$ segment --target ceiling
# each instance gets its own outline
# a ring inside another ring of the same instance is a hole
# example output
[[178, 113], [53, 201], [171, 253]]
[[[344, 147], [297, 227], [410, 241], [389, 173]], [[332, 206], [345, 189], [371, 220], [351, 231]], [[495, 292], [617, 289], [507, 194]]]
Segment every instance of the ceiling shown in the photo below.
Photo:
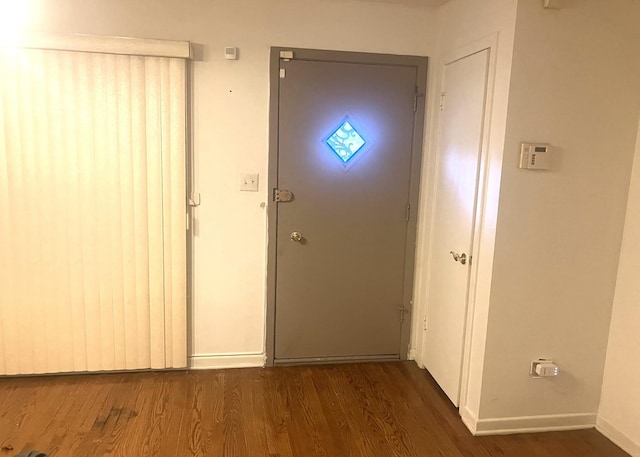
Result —
[[309, 1], [317, 1], [340, 2], [365, 2], [387, 4], [398, 5], [417, 8], [422, 8], [437, 7], [451, 0], [306, 0]]
[[439, 6], [450, 0], [364, 0], [369, 1], [381, 3], [386, 3], [401, 4], [410, 6], [425, 7], [430, 7]]

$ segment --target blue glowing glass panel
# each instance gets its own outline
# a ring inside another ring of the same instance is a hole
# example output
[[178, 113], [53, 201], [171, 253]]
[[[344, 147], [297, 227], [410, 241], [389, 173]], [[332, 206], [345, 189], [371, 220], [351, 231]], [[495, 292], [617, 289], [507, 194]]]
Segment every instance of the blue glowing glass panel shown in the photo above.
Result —
[[355, 129], [348, 121], [344, 121], [331, 136], [326, 139], [326, 143], [345, 164], [357, 154], [357, 152], [361, 150], [365, 143], [365, 141]]

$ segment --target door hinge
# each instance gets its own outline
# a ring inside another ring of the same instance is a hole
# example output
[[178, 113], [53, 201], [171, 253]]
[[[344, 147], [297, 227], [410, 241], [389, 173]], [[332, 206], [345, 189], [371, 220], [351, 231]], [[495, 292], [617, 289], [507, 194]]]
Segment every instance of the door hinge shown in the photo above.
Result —
[[406, 209], [406, 221], [408, 222], [410, 219], [411, 210], [411, 206], [410, 203], [408, 203]]
[[201, 202], [201, 196], [199, 192], [191, 192], [189, 197], [188, 200], [188, 206], [192, 207], [196, 207], [200, 206]]
[[427, 329], [427, 318], [426, 314], [423, 318], [423, 330], [426, 331]]
[[411, 311], [403, 306], [399, 306], [396, 308], [400, 313], [400, 322], [403, 323], [405, 319], [405, 314]]
[[[201, 202], [201, 196], [199, 192], [191, 192], [187, 200], [187, 206], [193, 208], [200, 206]], [[190, 231], [190, 221], [191, 219], [189, 211], [187, 211], [186, 216], [186, 231]]]
[[273, 201], [276, 202], [288, 202], [293, 200], [293, 194], [291, 191], [284, 189], [280, 189], [274, 188], [273, 191]]
[[279, 71], [279, 78], [282, 79], [286, 78], [286, 70], [283, 68], [282, 67]]
[[439, 107], [440, 105], [440, 109], [442, 112], [445, 108], [445, 104], [446, 92], [442, 92], [440, 95], [440, 102]]

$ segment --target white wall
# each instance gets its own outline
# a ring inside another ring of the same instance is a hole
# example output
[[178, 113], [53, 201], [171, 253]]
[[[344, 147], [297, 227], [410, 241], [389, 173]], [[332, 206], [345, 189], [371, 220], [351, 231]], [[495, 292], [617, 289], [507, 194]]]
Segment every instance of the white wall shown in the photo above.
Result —
[[[639, 4], [625, 0], [563, 0], [561, 10], [543, 11], [538, 0], [519, 0], [514, 67], [511, 79], [516, 2], [509, 0], [452, 0], [440, 8], [436, 47], [436, 9], [353, 1], [239, 0], [232, 1], [126, 0], [41, 0], [35, 1], [26, 27], [32, 30], [189, 40], [199, 45], [193, 67], [194, 117], [193, 121], [197, 187], [202, 194], [202, 205], [197, 212], [192, 350], [202, 365], [224, 365], [225, 354], [240, 355], [229, 363], [261, 364], [264, 342], [266, 219], [261, 203], [267, 201], [268, 53], [271, 45], [444, 56], [452, 51], [498, 31], [499, 35], [489, 150], [487, 204], [479, 252], [485, 264], [479, 267], [469, 383], [465, 408], [476, 418], [485, 419], [546, 414], [595, 413], [598, 402], [640, 97], [636, 24]], [[616, 361], [634, 341], [629, 325], [630, 303], [636, 296], [628, 278], [637, 256], [630, 255], [622, 259], [601, 416], [632, 437], [636, 417], [620, 418], [612, 413], [619, 404]], [[524, 139], [550, 142], [559, 147], [553, 171], [546, 174], [517, 170], [517, 144]], [[529, 360], [538, 356], [555, 357], [564, 373], [555, 381], [531, 380], [526, 376]], [[240, 193], [237, 189], [240, 171], [260, 172], [262, 185], [259, 193]], [[417, 298], [424, 282], [426, 198], [422, 199]], [[240, 47], [240, 61], [229, 62], [222, 59], [222, 48], [230, 45]], [[431, 80], [430, 101], [434, 100], [439, 84]], [[638, 217], [631, 214], [626, 227], [637, 227]], [[431, 75], [439, 75], [439, 67], [432, 62]], [[493, 234], [497, 222], [498, 234], [495, 247]], [[423, 316], [415, 314], [415, 329]]]
[[[493, 275], [478, 430], [495, 430], [500, 428], [593, 425], [599, 400], [633, 153], [640, 110], [640, 38], [637, 22], [640, 17], [640, 3], [626, 0], [563, 0], [558, 10], [544, 10], [539, 0], [520, 0], [518, 10]], [[519, 145], [521, 141], [549, 142], [555, 147], [553, 170], [545, 172], [518, 170]], [[560, 365], [561, 375], [555, 379], [532, 379], [528, 377], [529, 361], [538, 357], [551, 357]]]
[[613, 309], [600, 406], [598, 416], [598, 429], [635, 457], [640, 456], [640, 356], [640, 285], [637, 280], [640, 269], [640, 128], [639, 128], [628, 203]]
[[[197, 366], [259, 365], [263, 362], [265, 317], [266, 213], [260, 204], [267, 201], [268, 119], [268, 58], [270, 46], [284, 46], [404, 54], [431, 55], [435, 47], [435, 9], [352, 1], [251, 0], [191, 1], [169, 0], [34, 0], [26, 27], [31, 30], [185, 40], [195, 43], [197, 61], [193, 63], [193, 133], [197, 188], [202, 194], [202, 204], [196, 213], [195, 264], [191, 353]], [[259, 193], [238, 192], [239, 172], [260, 172], [261, 189]], [[240, 61], [224, 61], [224, 46], [240, 47]]]
[[[493, 95], [489, 101], [490, 113], [486, 155], [486, 187], [482, 191], [484, 199], [484, 216], [474, 250], [474, 264], [477, 269], [476, 294], [472, 300], [474, 308], [469, 325], [473, 325], [473, 334], [467, 346], [470, 357], [468, 386], [463, 386], [460, 411], [473, 422], [478, 413], [484, 354], [484, 339], [486, 331], [493, 258], [495, 230], [506, 121], [517, 2], [510, 0], [451, 0], [440, 8], [438, 14], [438, 46], [436, 58], [432, 65], [432, 74], [428, 130], [429, 134], [431, 157], [437, 148], [436, 135], [439, 111], [438, 104], [443, 63], [454, 53], [471, 45], [490, 42], [496, 37], [497, 48], [492, 50], [493, 67], [495, 72], [495, 84], [490, 89]], [[434, 191], [433, 163], [428, 154], [423, 169], [423, 185], [421, 191], [421, 218], [419, 222], [415, 298], [416, 310], [414, 317], [412, 347], [416, 349], [416, 360], [423, 367], [421, 355], [423, 317], [428, 314], [427, 304], [429, 227], [432, 223], [429, 195]]]

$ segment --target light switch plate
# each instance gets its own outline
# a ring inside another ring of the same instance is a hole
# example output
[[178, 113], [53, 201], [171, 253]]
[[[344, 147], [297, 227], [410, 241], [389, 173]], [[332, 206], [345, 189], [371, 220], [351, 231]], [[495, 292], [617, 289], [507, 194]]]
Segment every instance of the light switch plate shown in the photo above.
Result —
[[240, 191], [253, 191], [257, 192], [259, 189], [259, 173], [241, 173], [240, 178]]

